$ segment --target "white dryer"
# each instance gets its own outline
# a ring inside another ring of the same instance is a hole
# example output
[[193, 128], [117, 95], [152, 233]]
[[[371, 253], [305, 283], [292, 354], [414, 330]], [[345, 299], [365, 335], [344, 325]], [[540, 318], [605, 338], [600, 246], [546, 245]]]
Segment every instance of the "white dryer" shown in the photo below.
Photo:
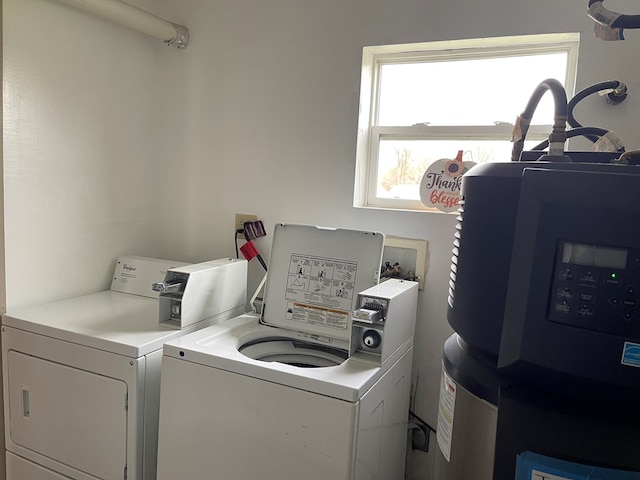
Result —
[[[381, 233], [346, 230], [329, 230], [311, 226], [277, 225], [274, 234], [262, 314], [248, 314], [165, 343], [163, 358], [158, 453], [158, 480], [201, 480], [207, 478], [250, 480], [258, 478], [285, 480], [400, 480], [404, 475], [412, 354], [418, 286], [415, 282], [391, 281], [372, 287], [379, 272], [384, 239]], [[361, 312], [352, 319], [353, 310]]]
[[152, 283], [164, 280], [168, 269], [175, 267], [190, 269], [183, 264], [139, 257], [128, 257], [117, 260], [111, 290], [12, 311], [3, 316], [2, 329], [5, 435], [8, 480], [73, 480], [155, 479], [158, 416], [162, 347], [164, 343], [185, 333], [243, 313], [246, 301], [246, 260], [222, 259], [206, 263], [207, 269], [216, 269], [218, 280], [225, 291], [225, 307], [215, 316], [182, 330], [159, 322], [158, 294], [151, 290]]

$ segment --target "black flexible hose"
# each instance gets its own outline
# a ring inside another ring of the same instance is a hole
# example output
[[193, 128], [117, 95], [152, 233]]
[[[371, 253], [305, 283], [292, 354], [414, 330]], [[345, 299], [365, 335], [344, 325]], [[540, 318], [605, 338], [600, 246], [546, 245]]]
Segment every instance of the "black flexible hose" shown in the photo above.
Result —
[[562, 84], [556, 79], [551, 78], [543, 81], [538, 85], [532, 94], [523, 113], [521, 115], [529, 120], [531, 119], [540, 100], [544, 94], [548, 89], [553, 94], [554, 100], [554, 116], [557, 117], [567, 118], [567, 102], [566, 93]]
[[577, 121], [573, 115], [573, 109], [576, 104], [588, 96], [606, 89], [615, 89], [620, 86], [620, 82], [615, 80], [611, 81], [607, 81], [598, 83], [585, 88], [574, 95], [568, 102], [568, 122], [571, 127], [578, 128], [583, 126]]
[[[573, 110], [578, 102], [593, 94], [607, 89], [611, 89], [615, 91], [620, 91], [619, 96], [619, 100], [620, 102], [626, 98], [626, 86], [617, 80], [611, 80], [598, 83], [587, 87], [574, 95], [568, 102], [567, 115], [567, 120], [570, 126], [574, 128], [584, 127], [575, 118], [573, 114]], [[594, 143], [599, 139], [599, 136], [591, 135], [583, 135]]]
[[[524, 110], [517, 119], [514, 129], [514, 143], [512, 151], [511, 161], [519, 161], [522, 152], [524, 148], [524, 143], [531, 120], [541, 98], [549, 90], [553, 94], [554, 104], [554, 122], [552, 132], [549, 138], [549, 142], [554, 145], [553, 152], [549, 151], [550, 155], [562, 155], [566, 139], [567, 103], [566, 93], [562, 84], [556, 79], [551, 78], [543, 81], [538, 85], [532, 94]], [[556, 152], [556, 145], [562, 145], [562, 152]]]
[[[596, 16], [588, 15], [595, 21], [611, 28], [626, 29], [636, 29], [640, 28], [640, 15], [623, 15], [603, 8], [601, 9], [606, 13], [605, 18], [601, 18], [600, 16]], [[604, 4], [603, 0], [589, 0], [588, 7], [590, 8], [597, 3]], [[616, 17], [611, 23], [608, 22], [609, 19]]]
[[[574, 129], [567, 130], [567, 138], [572, 138], [578, 136], [583, 136], [588, 137], [593, 136], [597, 136], [596, 138], [606, 135], [610, 131], [597, 127], [583, 127], [581, 126]], [[531, 150], [543, 150], [547, 148], [549, 144], [549, 140], [546, 140], [531, 148]]]

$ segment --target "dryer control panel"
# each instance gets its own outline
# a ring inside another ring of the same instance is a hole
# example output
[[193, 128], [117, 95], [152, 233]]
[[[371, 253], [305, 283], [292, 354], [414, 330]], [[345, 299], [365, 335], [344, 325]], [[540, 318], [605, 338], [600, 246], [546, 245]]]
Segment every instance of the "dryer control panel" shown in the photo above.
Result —
[[185, 263], [181, 262], [137, 256], [125, 256], [117, 259], [112, 279], [111, 290], [119, 292], [143, 296], [151, 298], [158, 298], [159, 293], [151, 288], [152, 283], [163, 280], [169, 269], [186, 265]]
[[586, 329], [629, 337], [637, 337], [640, 333], [640, 250], [615, 247], [592, 245], [567, 241], [561, 241], [558, 246], [549, 305], [548, 318], [553, 321]]
[[244, 313], [246, 301], [247, 269], [247, 261], [243, 259], [223, 258], [215, 260], [169, 269], [166, 274], [164, 281], [153, 283], [153, 289], [159, 293], [159, 322], [166, 327], [176, 329], [192, 328], [192, 326], [204, 320], [213, 319], [219, 321], [237, 316]]

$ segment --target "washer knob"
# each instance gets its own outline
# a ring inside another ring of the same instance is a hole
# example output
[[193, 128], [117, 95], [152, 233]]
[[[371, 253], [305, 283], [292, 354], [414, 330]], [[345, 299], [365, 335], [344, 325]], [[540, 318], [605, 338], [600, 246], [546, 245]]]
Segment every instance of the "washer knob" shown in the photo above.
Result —
[[380, 346], [382, 340], [381, 336], [379, 332], [375, 330], [366, 330], [363, 334], [362, 340], [364, 345], [370, 349], [374, 349]]

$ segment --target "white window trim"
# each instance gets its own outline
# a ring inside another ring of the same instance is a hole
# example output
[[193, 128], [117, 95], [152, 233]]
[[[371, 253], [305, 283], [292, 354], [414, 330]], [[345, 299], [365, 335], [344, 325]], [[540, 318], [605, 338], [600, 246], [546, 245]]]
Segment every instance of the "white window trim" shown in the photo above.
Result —
[[[509, 124], [483, 127], [420, 126], [404, 127], [376, 127], [378, 113], [374, 107], [378, 105], [378, 74], [380, 65], [395, 62], [405, 62], [412, 59], [463, 58], [477, 58], [481, 54], [483, 59], [493, 56], [503, 56], [507, 53], [517, 55], [537, 53], [568, 52], [566, 77], [564, 81], [568, 99], [573, 95], [577, 68], [579, 33], [563, 33], [520, 36], [516, 37], [502, 37], [366, 47], [363, 50], [356, 155], [356, 165], [353, 203], [355, 207], [433, 211], [418, 201], [402, 199], [378, 199], [372, 192], [376, 192], [378, 147], [380, 138], [407, 139], [417, 138], [428, 139], [468, 139], [492, 137], [510, 139], [513, 126]], [[551, 130], [551, 125], [539, 126], [531, 125], [527, 138], [544, 140]]]

